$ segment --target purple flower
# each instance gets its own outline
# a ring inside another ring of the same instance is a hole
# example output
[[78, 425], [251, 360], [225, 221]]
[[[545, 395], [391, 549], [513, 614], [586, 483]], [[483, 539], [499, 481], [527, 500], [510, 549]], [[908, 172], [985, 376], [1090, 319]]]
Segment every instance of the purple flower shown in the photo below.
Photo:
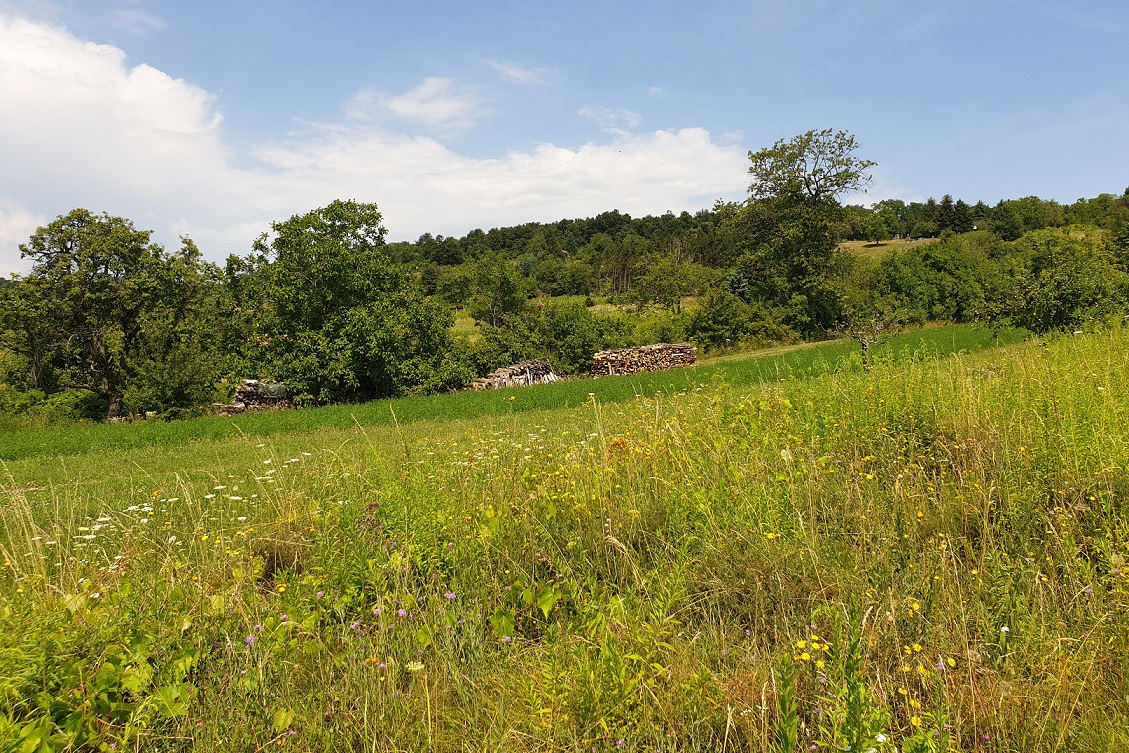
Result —
[[503, 643], [507, 643], [511, 642], [512, 638], [509, 636], [504, 636], [503, 635], [502, 640]]
[[621, 738], [617, 740], [615, 744], [617, 748], [623, 748], [625, 744], [625, 740]]
[[325, 592], [319, 591], [316, 594], [316, 598], [319, 599], [323, 598]]
[[252, 628], [257, 632], [258, 632], [262, 630], [262, 626], [261, 624], [257, 624]]
[[245, 644], [249, 649], [254, 643], [255, 639], [253, 635], [249, 635], [245, 637]]
[[281, 614], [280, 617], [280, 621], [285, 623], [288, 619], [288, 615], [286, 614]]
[[406, 610], [402, 608], [401, 608], [397, 610], [397, 615], [402, 618], [407, 616], [407, 614], [408, 614]]
[[452, 592], [448, 592], [444, 594], [444, 598], [445, 598], [450, 601], [450, 600], [454, 600], [458, 597]]

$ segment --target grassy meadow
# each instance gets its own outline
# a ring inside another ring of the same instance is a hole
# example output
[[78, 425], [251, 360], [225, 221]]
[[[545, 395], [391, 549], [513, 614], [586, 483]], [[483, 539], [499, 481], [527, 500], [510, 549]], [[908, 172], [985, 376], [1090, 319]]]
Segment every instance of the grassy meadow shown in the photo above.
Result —
[[0, 746], [9, 750], [704, 751], [1116, 751], [1129, 749], [1129, 456], [1129, 329], [1117, 329], [988, 347], [990, 334], [940, 327], [891, 343], [869, 374], [862, 373], [853, 347], [843, 343], [703, 364], [693, 370], [245, 417], [0, 433]]

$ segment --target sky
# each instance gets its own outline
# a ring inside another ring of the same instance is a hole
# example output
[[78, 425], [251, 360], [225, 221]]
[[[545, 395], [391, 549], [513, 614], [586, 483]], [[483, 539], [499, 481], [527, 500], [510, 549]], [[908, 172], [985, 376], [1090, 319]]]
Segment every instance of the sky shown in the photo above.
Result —
[[413, 240], [425, 233], [461, 236], [473, 229], [591, 216], [614, 208], [635, 216], [702, 209], [748, 196], [748, 153], [812, 129], [844, 129], [858, 138], [859, 156], [879, 163], [867, 193], [849, 198], [856, 203], [950, 195], [972, 203], [1033, 195], [1065, 202], [1129, 187], [1129, 4], [1122, 0], [874, 0], [524, 1], [432, 2], [253, 0], [0, 0], [0, 275], [29, 271], [17, 247], [41, 226], [77, 207], [127, 217], [172, 251], [189, 235], [210, 260], [245, 254], [271, 224], [345, 198], [379, 205], [390, 240]]

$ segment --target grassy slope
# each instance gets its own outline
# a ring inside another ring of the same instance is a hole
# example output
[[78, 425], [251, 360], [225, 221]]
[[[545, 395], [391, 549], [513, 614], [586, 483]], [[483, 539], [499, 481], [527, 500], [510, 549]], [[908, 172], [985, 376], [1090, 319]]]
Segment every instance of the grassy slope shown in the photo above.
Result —
[[270, 434], [262, 439], [203, 441], [17, 461], [3, 487], [0, 593], [0, 693], [12, 723], [0, 716], [0, 741], [14, 739], [48, 709], [65, 729], [147, 749], [256, 750], [266, 745], [313, 750], [767, 750], [786, 721], [777, 708], [796, 702], [799, 744], [884, 750], [1119, 750], [1129, 744], [1129, 580], [1120, 572], [1129, 557], [1129, 458], [1128, 331], [1114, 331], [949, 358], [892, 362], [867, 375], [846, 371], [768, 384], [716, 385], [609, 404], [583, 396], [584, 405], [448, 420]]
[[[701, 384], [724, 383], [737, 386], [826, 372], [840, 368], [859, 368], [857, 363], [844, 359], [857, 349], [850, 342], [835, 342], [812, 348], [798, 348], [733, 360], [716, 361], [692, 369], [599, 380], [581, 379], [556, 385], [483, 393], [465, 392], [452, 395], [401, 398], [360, 405], [329, 406], [324, 408], [177, 422], [124, 425], [83, 424], [60, 428], [0, 432], [0, 460], [11, 461], [27, 457], [68, 455], [107, 450], [152, 447], [174, 447], [188, 441], [259, 437], [314, 431], [325, 428], [390, 425], [421, 420], [468, 419], [485, 416], [506, 415], [518, 411], [580, 406], [588, 401], [590, 392], [605, 403], [633, 399], [636, 395], [689, 390]], [[916, 354], [940, 355], [983, 347], [995, 343], [992, 334], [960, 325], [911, 332], [875, 350], [879, 359], [883, 350], [894, 359]], [[1004, 332], [1004, 342], [1021, 338], [1018, 332]]]

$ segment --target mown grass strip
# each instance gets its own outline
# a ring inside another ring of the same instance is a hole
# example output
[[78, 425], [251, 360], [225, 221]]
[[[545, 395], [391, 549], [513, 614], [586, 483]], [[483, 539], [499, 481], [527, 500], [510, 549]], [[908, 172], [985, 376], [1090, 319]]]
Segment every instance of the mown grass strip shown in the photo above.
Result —
[[[473, 392], [398, 398], [368, 403], [246, 415], [233, 418], [212, 417], [167, 423], [153, 422], [121, 425], [85, 424], [40, 429], [0, 432], [0, 459], [9, 461], [38, 456], [70, 455], [92, 451], [174, 446], [185, 442], [225, 440], [241, 436], [260, 437], [363, 425], [376, 426], [425, 420], [464, 419], [502, 415], [515, 412], [580, 406], [594, 397], [606, 403], [627, 401], [638, 396], [691, 390], [700, 385], [723, 384], [742, 386], [860, 369], [856, 344], [837, 341], [800, 349], [703, 364], [695, 368], [622, 377], [572, 380], [555, 384], [486, 392]], [[961, 324], [909, 332], [875, 349], [875, 359], [895, 361], [940, 357], [958, 352], [1017, 342], [1026, 336], [1021, 330], [1006, 330], [997, 335]]]

